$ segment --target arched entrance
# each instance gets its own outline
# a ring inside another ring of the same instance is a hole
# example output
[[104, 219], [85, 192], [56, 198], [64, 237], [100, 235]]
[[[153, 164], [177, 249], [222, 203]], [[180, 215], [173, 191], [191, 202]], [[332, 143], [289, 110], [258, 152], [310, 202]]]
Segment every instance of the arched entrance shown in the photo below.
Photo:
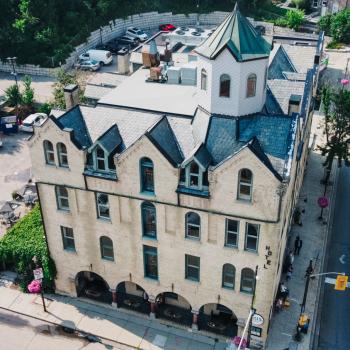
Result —
[[95, 273], [88, 271], [81, 271], [76, 275], [75, 282], [77, 294], [78, 297], [84, 297], [88, 298], [92, 300], [106, 303], [111, 304], [112, 302], [112, 294], [109, 289], [109, 287], [107, 283], [102, 277]]
[[191, 326], [192, 322], [192, 315], [191, 311], [192, 309], [190, 304], [185, 298], [178, 294], [171, 292], [166, 292], [158, 294], [156, 298], [156, 313], [157, 317], [184, 325]]
[[150, 303], [148, 300], [148, 295], [142, 287], [135, 283], [129, 281], [125, 281], [118, 284], [116, 289], [117, 295], [117, 303], [118, 307], [125, 308], [133, 311], [140, 312], [146, 314], [150, 314]]
[[202, 306], [199, 311], [199, 316], [198, 323], [199, 329], [226, 336], [233, 337], [237, 335], [237, 318], [235, 314], [231, 310], [225, 306], [221, 304], [214, 303], [210, 303]]

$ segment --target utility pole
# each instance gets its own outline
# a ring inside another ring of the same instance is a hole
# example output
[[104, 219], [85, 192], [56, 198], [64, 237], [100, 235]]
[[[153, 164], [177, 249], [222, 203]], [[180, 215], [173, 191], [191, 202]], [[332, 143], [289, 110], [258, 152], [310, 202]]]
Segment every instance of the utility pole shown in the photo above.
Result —
[[253, 293], [252, 297], [250, 311], [251, 309], [251, 316], [248, 324], [247, 341], [247, 347], [250, 348], [251, 333], [252, 323], [252, 318], [256, 311], [254, 307], [255, 298], [256, 292], [256, 286], [258, 271], [258, 264], [255, 269], [254, 280], [253, 289]]
[[15, 64], [16, 64], [17, 57], [7, 57], [8, 62], [10, 63], [12, 67], [12, 70], [11, 74], [14, 75], [16, 84], [17, 91], [16, 98], [16, 117], [18, 117], [18, 106], [19, 88], [18, 84], [17, 75]]

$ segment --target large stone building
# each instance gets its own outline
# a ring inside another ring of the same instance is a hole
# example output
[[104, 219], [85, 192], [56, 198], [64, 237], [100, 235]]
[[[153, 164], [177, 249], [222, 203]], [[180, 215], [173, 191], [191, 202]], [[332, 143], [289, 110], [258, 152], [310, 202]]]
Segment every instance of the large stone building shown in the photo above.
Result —
[[182, 79], [172, 84], [149, 81], [150, 71], [144, 68], [139, 69], [98, 102], [96, 107], [76, 106], [59, 116], [52, 116], [40, 127], [36, 128], [30, 143], [34, 173], [38, 188], [48, 246], [57, 267], [56, 289], [58, 293], [87, 298], [144, 313], [204, 332], [233, 336], [241, 333], [250, 311], [254, 289], [255, 293], [254, 307], [259, 317], [254, 318], [251, 340], [262, 347], [266, 338], [281, 274], [287, 237], [306, 162], [313, 107], [312, 98], [317, 81], [318, 65], [322, 39], [316, 47], [304, 47], [275, 43], [259, 34], [248, 20], [236, 9], [191, 55], [184, 53], [183, 61], [174, 63], [173, 72], [178, 71]]

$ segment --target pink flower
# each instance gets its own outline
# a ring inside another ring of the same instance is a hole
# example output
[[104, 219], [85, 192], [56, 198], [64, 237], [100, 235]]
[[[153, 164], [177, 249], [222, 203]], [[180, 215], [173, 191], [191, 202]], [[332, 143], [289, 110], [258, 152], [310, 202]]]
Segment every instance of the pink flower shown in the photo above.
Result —
[[29, 292], [32, 293], [33, 293], [37, 294], [41, 292], [41, 283], [37, 280], [33, 280], [27, 287]]
[[[237, 336], [235, 336], [233, 340], [234, 344], [238, 347], [241, 341], [241, 337]], [[245, 339], [244, 338], [241, 345], [241, 349], [245, 349], [247, 345], [247, 343]]]
[[344, 87], [345, 86], [349, 84], [349, 79], [341, 79], [341, 83]]

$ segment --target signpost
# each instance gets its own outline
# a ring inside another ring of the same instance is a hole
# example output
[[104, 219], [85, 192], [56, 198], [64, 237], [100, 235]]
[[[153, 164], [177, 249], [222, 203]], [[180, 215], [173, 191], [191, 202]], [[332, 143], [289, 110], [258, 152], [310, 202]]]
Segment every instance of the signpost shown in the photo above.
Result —
[[46, 305], [45, 306], [45, 301], [43, 293], [42, 281], [44, 276], [42, 268], [35, 268], [37, 269], [33, 270], [34, 280], [35, 280], [39, 281], [41, 286], [40, 291], [43, 307], [44, 311], [47, 312]]

